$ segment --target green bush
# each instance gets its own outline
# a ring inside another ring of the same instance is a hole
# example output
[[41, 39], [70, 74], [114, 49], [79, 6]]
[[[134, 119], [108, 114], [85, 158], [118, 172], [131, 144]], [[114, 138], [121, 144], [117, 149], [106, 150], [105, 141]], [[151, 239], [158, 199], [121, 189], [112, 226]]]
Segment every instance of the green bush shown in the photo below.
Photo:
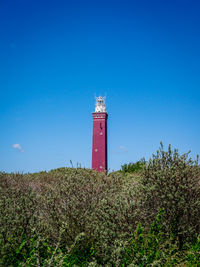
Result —
[[146, 233], [140, 222], [136, 229], [133, 237], [124, 251], [122, 262], [123, 267], [124, 266], [176, 266], [180, 264], [180, 266], [199, 266], [200, 260], [200, 240], [198, 237], [193, 244], [185, 243], [185, 248], [182, 250], [179, 249], [178, 242], [174, 242], [174, 237], [169, 235], [166, 239], [166, 233], [164, 233], [164, 210], [160, 210], [158, 214], [151, 225], [150, 229]]
[[154, 262], [158, 262], [163, 265], [166, 261], [164, 256], [163, 254], [163, 250], [162, 246], [164, 238], [164, 235], [162, 231], [162, 220], [161, 222], [163, 212], [161, 210], [158, 215], [157, 215], [148, 232], [146, 234], [140, 222], [138, 225], [136, 230], [135, 231], [134, 236], [129, 245], [126, 249], [126, 252], [124, 256], [123, 262], [126, 266], [130, 264], [134, 264], [136, 266], [146, 266], [151, 264]]
[[121, 171], [124, 173], [133, 173], [141, 171], [145, 166], [146, 161], [145, 160], [143, 157], [142, 159], [136, 162], [137, 163], [133, 163], [123, 164], [121, 167]]
[[[200, 227], [200, 170], [197, 161], [192, 161], [187, 154], [179, 155], [177, 150], [172, 151], [170, 146], [166, 153], [161, 145], [160, 150], [147, 162], [136, 169], [134, 165], [128, 169], [133, 171], [121, 171], [107, 174], [79, 168], [62, 168], [46, 172], [30, 174], [12, 174], [0, 173], [0, 266], [107, 266], [146, 266], [150, 265], [159, 266], [172, 266], [180, 263], [193, 266], [198, 266], [200, 245], [199, 239]], [[126, 179], [123, 178], [126, 172]]]
[[173, 152], [170, 145], [165, 153], [162, 143], [160, 148], [146, 166], [140, 180], [141, 185], [138, 194], [138, 209], [141, 219], [147, 226], [151, 224], [159, 209], [165, 209], [165, 232], [173, 235], [175, 239], [178, 238], [180, 249], [182, 246], [184, 241], [189, 240], [196, 236], [196, 234], [200, 232], [200, 178], [200, 169], [198, 163], [198, 159], [195, 161], [188, 157], [188, 153], [180, 155], [176, 149]]
[[0, 176], [1, 181], [0, 192], [0, 248], [0, 258], [6, 267], [7, 266], [21, 260], [29, 254], [30, 246], [30, 240], [34, 233], [36, 228], [40, 225], [38, 221], [37, 197], [35, 193], [31, 191], [27, 184], [22, 181], [22, 175], [16, 174], [7, 175], [1, 173]]

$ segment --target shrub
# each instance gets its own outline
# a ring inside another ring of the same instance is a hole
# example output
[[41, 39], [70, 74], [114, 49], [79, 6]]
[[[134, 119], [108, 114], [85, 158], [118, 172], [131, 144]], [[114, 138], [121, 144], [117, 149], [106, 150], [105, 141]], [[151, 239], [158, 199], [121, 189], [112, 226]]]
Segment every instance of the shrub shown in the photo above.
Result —
[[0, 188], [0, 231], [0, 258], [4, 265], [8, 266], [22, 260], [29, 253], [30, 247], [30, 239], [35, 233], [36, 228], [39, 228], [40, 224], [37, 219], [38, 214], [37, 203], [37, 197], [35, 193], [31, 191], [27, 184], [22, 180], [22, 175], [16, 174], [7, 175], [0, 173], [0, 180], [1, 181]]
[[124, 173], [133, 173], [141, 171], [145, 166], [145, 162], [146, 163], [144, 158], [143, 158], [135, 163], [123, 164], [121, 167], [121, 171]]
[[200, 258], [200, 239], [198, 238], [192, 244], [184, 243], [184, 249], [180, 250], [177, 242], [174, 242], [173, 236], [169, 236], [166, 239], [166, 235], [164, 232], [164, 227], [163, 227], [165, 223], [164, 218], [164, 210], [160, 210], [158, 214], [155, 218], [147, 232], [145, 231], [140, 222], [138, 225], [134, 233], [133, 237], [123, 251], [123, 256], [121, 262], [122, 266], [165, 266], [199, 266]]
[[107, 174], [79, 168], [62, 168], [46, 172], [30, 174], [10, 174], [0, 173], [0, 266], [7, 266], [100, 266], [125, 266], [129, 264], [142, 266], [150, 264], [156, 266], [170, 266], [184, 262], [195, 266], [199, 260], [199, 239], [198, 235], [200, 228], [199, 216], [200, 212], [200, 170], [197, 161], [192, 161], [187, 154], [179, 155], [177, 150], [172, 151], [170, 145], [166, 153], [161, 146], [159, 151], [147, 162], [138, 171], [126, 172], [126, 180], [122, 171]]
[[161, 143], [160, 148], [154, 156], [149, 161], [145, 168], [142, 176], [140, 180], [141, 184], [138, 201], [138, 208], [141, 218], [146, 225], [150, 225], [157, 213], [159, 209], [164, 209], [165, 213], [165, 232], [174, 235], [174, 238], [178, 238], [179, 246], [182, 247], [184, 240], [192, 239], [196, 234], [200, 232], [200, 169], [198, 163], [198, 159], [195, 161], [188, 157], [188, 153], [179, 156], [178, 150], [171, 151], [171, 146], [168, 147], [168, 151], [165, 152]]
[[139, 223], [135, 231], [134, 236], [131, 241], [129, 245], [125, 250], [125, 254], [124, 257], [123, 262], [126, 266], [130, 264], [132, 264], [135, 266], [146, 266], [151, 264], [156, 261], [158, 264], [158, 262], [163, 265], [166, 261], [165, 257], [164, 257], [162, 245], [164, 236], [162, 230], [162, 217], [163, 211], [160, 211], [151, 225], [151, 226], [147, 233], [144, 232], [144, 228], [142, 227], [141, 223]]

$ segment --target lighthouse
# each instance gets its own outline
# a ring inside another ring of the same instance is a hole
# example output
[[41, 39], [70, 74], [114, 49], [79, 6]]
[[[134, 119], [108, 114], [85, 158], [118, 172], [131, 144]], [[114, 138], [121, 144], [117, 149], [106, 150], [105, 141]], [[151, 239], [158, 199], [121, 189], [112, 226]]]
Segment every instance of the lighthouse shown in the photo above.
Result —
[[105, 98], [100, 96], [96, 97], [95, 112], [92, 113], [93, 119], [93, 134], [92, 155], [92, 169], [101, 172], [107, 171], [107, 119], [108, 115], [106, 111]]

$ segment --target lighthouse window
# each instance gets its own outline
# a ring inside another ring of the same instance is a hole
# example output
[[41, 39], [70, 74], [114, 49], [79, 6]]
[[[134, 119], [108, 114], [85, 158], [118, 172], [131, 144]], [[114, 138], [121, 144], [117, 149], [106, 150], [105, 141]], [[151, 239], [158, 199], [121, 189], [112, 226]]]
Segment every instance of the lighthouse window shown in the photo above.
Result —
[[101, 133], [100, 131], [100, 135], [103, 135], [102, 131]]
[[101, 169], [104, 167], [100, 166], [100, 170]]
[[95, 149], [95, 152], [99, 151], [97, 150], [99, 149]]

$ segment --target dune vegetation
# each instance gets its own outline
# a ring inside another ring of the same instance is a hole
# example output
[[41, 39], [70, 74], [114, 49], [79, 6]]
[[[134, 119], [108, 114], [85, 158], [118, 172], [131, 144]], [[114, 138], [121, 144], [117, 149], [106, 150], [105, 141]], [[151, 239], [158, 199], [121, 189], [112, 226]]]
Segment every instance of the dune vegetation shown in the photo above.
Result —
[[172, 150], [170, 145], [166, 152], [161, 144], [159, 149], [147, 163], [143, 160], [136, 163], [125, 164], [120, 171], [107, 174], [81, 168], [61, 168], [47, 172], [29, 174], [11, 173], [0, 173], [0, 266], [200, 266], [200, 167], [197, 160], [192, 160], [188, 153], [180, 155], [176, 149]]

